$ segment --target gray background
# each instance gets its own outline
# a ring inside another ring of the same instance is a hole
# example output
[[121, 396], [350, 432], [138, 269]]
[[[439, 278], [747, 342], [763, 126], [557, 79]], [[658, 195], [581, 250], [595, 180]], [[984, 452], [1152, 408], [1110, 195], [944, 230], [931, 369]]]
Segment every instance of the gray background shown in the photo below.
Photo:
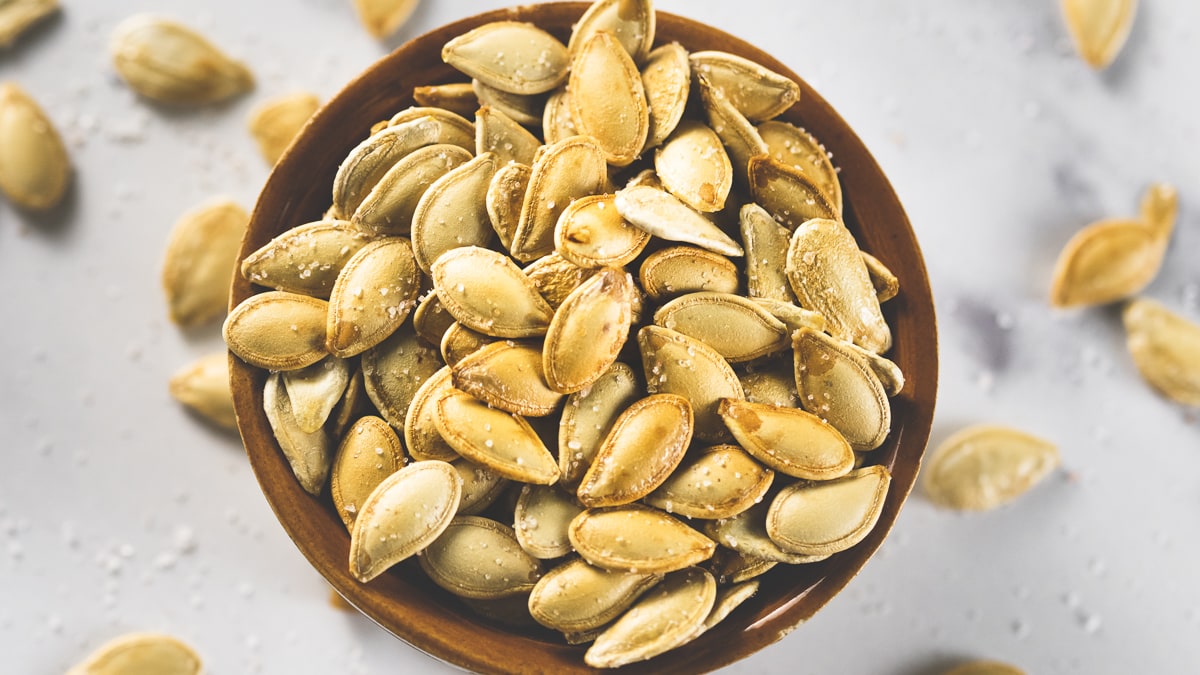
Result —
[[[1200, 244], [1197, 49], [1200, 4], [1187, 0], [1144, 0], [1126, 51], [1109, 71], [1097, 75], [1075, 57], [1052, 0], [975, 0], [736, 2], [661, 0], [659, 8], [711, 23], [761, 46], [806, 78], [854, 126], [895, 184], [924, 248], [940, 310], [942, 378], [934, 442], [970, 422], [1013, 424], [1058, 443], [1064, 467], [1022, 500], [993, 513], [962, 515], [940, 511], [916, 493], [880, 553], [836, 601], [781, 642], [728, 669], [732, 673], [846, 673], [918, 675], [976, 656], [1004, 659], [1035, 673], [1187, 673], [1200, 668], [1200, 543], [1200, 424], [1195, 413], [1161, 400], [1141, 382], [1127, 357], [1115, 309], [1055, 313], [1045, 302], [1054, 258], [1071, 233], [1099, 216], [1132, 215], [1147, 182], [1170, 180], [1182, 194], [1181, 217], [1162, 273], [1146, 293], [1194, 319], [1200, 318]], [[162, 630], [180, 635], [201, 650], [212, 672], [435, 672], [447, 670], [358, 616], [331, 608], [326, 585], [289, 542], [264, 501], [236, 440], [199, 423], [168, 398], [165, 381], [177, 368], [221, 346], [216, 326], [184, 333], [168, 323], [158, 278], [168, 230], [181, 213], [217, 195], [230, 195], [249, 208], [267, 172], [243, 126], [247, 111], [268, 97], [307, 88], [326, 97], [395, 44], [437, 25], [506, 2], [425, 2], [395, 41], [377, 44], [360, 28], [347, 0], [79, 0], [0, 58], [0, 79], [20, 82], [44, 105], [68, 141], [78, 177], [70, 203], [49, 217], [30, 217], [0, 201], [0, 355], [0, 457], [0, 669], [14, 673], [58, 673], [108, 638], [129, 630]], [[120, 19], [152, 8], [199, 28], [257, 72], [258, 88], [228, 105], [194, 111], [161, 110], [138, 100], [116, 80], [106, 57], [107, 36]]]

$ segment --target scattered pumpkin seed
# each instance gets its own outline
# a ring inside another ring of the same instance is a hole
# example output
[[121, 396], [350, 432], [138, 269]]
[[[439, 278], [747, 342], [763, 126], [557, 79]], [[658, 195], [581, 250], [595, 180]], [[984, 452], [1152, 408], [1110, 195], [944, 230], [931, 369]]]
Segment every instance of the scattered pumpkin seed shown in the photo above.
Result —
[[268, 165], [274, 165], [320, 106], [318, 96], [307, 92], [298, 92], [269, 100], [252, 111], [247, 123], [250, 133], [257, 143], [261, 154]]
[[1136, 15], [1137, 0], [1062, 0], [1061, 4], [1066, 23], [1079, 55], [1094, 69], [1101, 70], [1107, 67], [1117, 56], [1127, 40]]
[[228, 357], [227, 352], [219, 352], [199, 359], [174, 374], [169, 382], [169, 392], [173, 398], [206, 419], [226, 429], [237, 430], [237, 421], [229, 384]]
[[[53, 123], [34, 99], [14, 83], [0, 84], [0, 190], [17, 206], [36, 211], [45, 211], [60, 203], [70, 180], [71, 166], [64, 143]], [[4, 46], [3, 33], [4, 27], [0, 25], [0, 47]], [[0, 24], [8, 5], [0, 6]]]
[[383, 39], [397, 32], [407, 21], [418, 5], [418, 0], [354, 0], [355, 8], [362, 24], [374, 38]]
[[19, 37], [34, 25], [59, 10], [58, 0], [8, 0], [0, 4], [0, 49], [11, 47]]
[[141, 673], [160, 675], [199, 675], [203, 669], [201, 658], [192, 647], [170, 635], [138, 632], [126, 634], [109, 641], [97, 649], [83, 661], [70, 669], [66, 675], [127, 675]]
[[163, 103], [183, 105], [197, 105], [213, 103], [246, 92], [254, 86], [254, 77], [245, 65], [231, 58], [198, 33], [178, 23], [150, 14], [137, 14], [122, 21], [113, 32], [110, 42], [110, 54], [116, 71], [126, 83], [140, 95]]
[[1164, 305], [1151, 300], [1139, 299], [1132, 302], [1124, 309], [1123, 320], [1127, 336], [1127, 347], [1142, 377], [1162, 394], [1179, 403], [1192, 406], [1200, 406], [1200, 325], [1168, 310]]
[[1043, 479], [1059, 464], [1058, 451], [1053, 444], [1018, 430], [994, 425], [977, 425], [957, 432], [938, 445], [930, 457], [924, 474], [926, 491], [932, 500], [941, 505], [960, 510], [990, 510], [1013, 500], [1026, 492]]

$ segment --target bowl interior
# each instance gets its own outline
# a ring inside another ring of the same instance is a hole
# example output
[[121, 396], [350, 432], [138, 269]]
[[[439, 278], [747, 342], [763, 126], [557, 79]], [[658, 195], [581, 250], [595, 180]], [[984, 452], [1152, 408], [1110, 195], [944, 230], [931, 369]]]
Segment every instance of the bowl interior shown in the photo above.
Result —
[[[848, 125], [799, 77], [780, 62], [747, 43], [708, 26], [659, 11], [656, 44], [678, 41], [688, 50], [719, 49], [749, 58], [792, 78], [803, 88], [800, 102], [780, 118], [807, 128], [831, 151], [841, 173], [845, 201], [844, 220], [863, 248], [883, 261], [901, 280], [901, 293], [882, 307], [896, 339], [891, 357], [908, 376], [904, 390], [892, 400], [894, 428], [885, 444], [870, 454], [869, 463], [889, 466], [893, 479], [879, 523], [863, 542], [822, 562], [799, 566], [780, 565], [762, 577], [759, 593], [701, 639], [650, 661], [625, 667], [628, 672], [702, 672], [724, 666], [780, 639], [826, 604], [859, 571], [887, 535], [913, 485], [930, 430], [937, 382], [936, 328], [932, 298], [921, 253], [905, 213], [883, 173]], [[481, 618], [425, 578], [411, 559], [368, 584], [359, 584], [348, 571], [349, 535], [327, 498], [313, 498], [299, 487], [272, 434], [261, 403], [266, 373], [231, 356], [231, 383], [241, 431], [249, 458], [263, 491], [286, 531], [309, 561], [351, 603], [389, 631], [427, 653], [460, 666], [482, 672], [584, 672], [583, 647], [568, 646], [552, 632], [541, 628], [508, 628]], [[441, 46], [452, 37], [492, 20], [531, 21], [565, 40], [587, 3], [548, 3], [480, 14], [438, 29], [409, 42], [365, 71], [318, 113], [275, 168], [259, 197], [241, 253], [243, 258], [289, 228], [319, 219], [329, 204], [332, 181], [338, 165], [375, 123], [412, 104], [413, 86], [464, 80], [462, 75], [440, 61]], [[231, 291], [234, 305], [261, 289], [238, 276]]]

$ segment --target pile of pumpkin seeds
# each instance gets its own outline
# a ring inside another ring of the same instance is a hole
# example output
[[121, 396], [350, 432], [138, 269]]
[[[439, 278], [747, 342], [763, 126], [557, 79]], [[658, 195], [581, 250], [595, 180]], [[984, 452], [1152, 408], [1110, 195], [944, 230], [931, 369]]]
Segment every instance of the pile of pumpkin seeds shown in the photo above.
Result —
[[223, 327], [229, 349], [248, 364], [269, 370], [263, 401], [272, 429], [301, 486], [315, 496], [327, 489], [351, 536], [349, 571], [365, 583], [414, 554], [428, 578], [486, 616], [559, 630], [570, 643], [591, 643], [584, 660], [595, 667], [614, 667], [654, 656], [693, 640], [754, 594], [759, 575], [777, 565], [816, 562], [859, 543], [877, 522], [889, 486], [890, 472], [866, 459], [891, 430], [890, 398], [905, 386], [898, 366], [882, 356], [893, 340], [879, 305], [899, 292], [898, 281], [879, 260], [863, 253], [841, 219], [842, 191], [829, 155], [810, 133], [776, 117], [800, 99], [798, 84], [747, 59], [717, 51], [689, 53], [677, 43], [656, 45], [652, 4], [599, 0], [579, 20], [567, 45], [533, 24], [505, 21], [484, 25], [446, 43], [442, 57], [473, 81], [417, 88], [417, 104], [376, 125], [338, 168], [325, 217], [286, 231], [241, 262], [242, 276], [265, 289], [232, 310]]

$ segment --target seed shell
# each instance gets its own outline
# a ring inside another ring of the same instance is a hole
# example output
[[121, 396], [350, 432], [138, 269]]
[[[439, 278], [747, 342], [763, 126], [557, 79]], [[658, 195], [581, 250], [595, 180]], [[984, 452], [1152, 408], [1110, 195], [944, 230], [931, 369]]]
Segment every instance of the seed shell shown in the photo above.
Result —
[[540, 561], [526, 553], [519, 545], [513, 529], [494, 520], [478, 516], [456, 516], [442, 534], [421, 552], [419, 559], [421, 567], [435, 584], [458, 596], [473, 599], [491, 600], [528, 593], [540, 577], [542, 571]]
[[779, 161], [767, 155], [760, 155], [751, 158], [748, 163], [748, 177], [752, 198], [777, 220], [793, 232], [805, 222], [815, 219], [840, 220], [840, 213], [813, 178], [792, 166]]
[[1138, 4], [1136, 0], [1060, 0], [1067, 26], [1079, 55], [1094, 69], [1101, 70], [1109, 66], [1119, 53], [1127, 40], [1135, 18]]
[[237, 422], [229, 384], [228, 357], [227, 352], [219, 352], [199, 359], [174, 374], [169, 383], [169, 391], [172, 397], [204, 418], [226, 429], [237, 430]]
[[567, 260], [557, 253], [552, 253], [536, 260], [525, 267], [523, 271], [552, 308], [556, 310], [577, 287], [596, 273], [595, 269], [583, 268]]
[[299, 429], [307, 433], [315, 432], [323, 426], [334, 408], [343, 396], [351, 376], [349, 364], [346, 360], [330, 356], [310, 366], [282, 373], [283, 384], [286, 388]]
[[804, 555], [784, 550], [769, 537], [766, 528], [766, 519], [771, 502], [763, 501], [730, 518], [718, 520], [707, 520], [702, 523], [704, 533], [723, 547], [755, 560], [789, 564], [806, 564], [824, 560], [828, 555]]
[[454, 387], [475, 397], [498, 409], [525, 416], [545, 416], [555, 412], [564, 395], [550, 388], [543, 373], [542, 350], [537, 347], [503, 341], [487, 345], [458, 361], [452, 366]]
[[452, 465], [462, 479], [462, 497], [457, 511], [458, 515], [477, 515], [486, 510], [504, 493], [511, 482], [484, 466], [457, 457], [457, 453]]
[[126, 83], [140, 95], [163, 103], [183, 105], [198, 105], [212, 103], [246, 92], [254, 86], [254, 76], [244, 64], [232, 59], [198, 33], [178, 23], [150, 14], [137, 14], [122, 21], [113, 32], [110, 42], [110, 54], [116, 71]]
[[890, 473], [885, 467], [876, 465], [858, 469], [845, 476], [831, 480], [812, 483], [799, 482], [781, 491], [774, 499], [767, 514], [767, 534], [784, 550], [805, 555], [830, 555], [849, 548], [862, 541], [878, 521], [891, 479]]
[[601, 444], [594, 460], [581, 481], [577, 493], [580, 502], [590, 508], [628, 504], [648, 495], [672, 475], [690, 445], [693, 432], [692, 406], [682, 397], [670, 394], [657, 394], [639, 400], [628, 407], [614, 422], [612, 428]]
[[395, 163], [371, 190], [353, 214], [351, 221], [355, 226], [374, 234], [400, 235], [409, 233], [414, 214], [422, 196], [433, 183], [455, 168], [471, 160], [471, 152], [455, 145], [440, 144], [421, 148], [412, 152]]
[[535, 154], [541, 144], [537, 137], [499, 110], [488, 106], [483, 106], [475, 113], [476, 145], [476, 155], [480, 156], [489, 153], [495, 154], [495, 166], [502, 166], [511, 162], [529, 165], [533, 163]]
[[652, 235], [668, 240], [694, 244], [719, 254], [730, 256], [743, 256], [743, 248], [711, 222], [668, 192], [648, 186], [626, 187], [617, 193], [615, 204], [618, 211], [627, 221]]
[[456, 322], [453, 318], [441, 305], [440, 300], [435, 292], [429, 292], [419, 301], [413, 312], [413, 328], [418, 337], [430, 345], [436, 347], [440, 346], [442, 338], [449, 327]]
[[250, 219], [245, 210], [231, 200], [221, 199], [186, 213], [174, 226], [166, 247], [162, 271], [162, 282], [167, 299], [172, 321], [186, 327], [196, 326], [223, 315], [229, 306], [229, 287], [236, 267], [242, 239]]
[[489, 345], [499, 341], [499, 338], [494, 338], [465, 327], [458, 322], [454, 322], [444, 333], [440, 345], [440, 352], [443, 361], [452, 368], [471, 355]]
[[726, 293], [736, 293], [739, 287], [738, 269], [728, 258], [706, 250], [689, 246], [673, 246], [656, 251], [644, 260], [639, 271], [639, 281], [645, 292], [653, 298], [660, 299], [684, 293], [706, 291]]
[[170, 635], [153, 633], [129, 633], [116, 638], [98, 648], [86, 659], [69, 670], [66, 675], [135, 675], [140, 673], [158, 675], [199, 675], [203, 668], [201, 658], [193, 648]]
[[574, 485], [590, 467], [602, 441], [606, 438], [618, 416], [638, 397], [638, 383], [631, 368], [624, 363], [616, 362], [590, 386], [570, 395], [564, 407], [559, 426], [558, 459], [563, 482]]
[[656, 48], [648, 54], [641, 72], [641, 76], [648, 107], [648, 130], [646, 148], [659, 146], [676, 128], [683, 116], [689, 95], [691, 76], [687, 50], [677, 43], [673, 42]]
[[426, 273], [430, 272], [433, 263], [444, 251], [463, 246], [485, 246], [489, 244], [494, 232], [486, 207], [486, 196], [498, 163], [496, 155], [486, 152], [448, 172], [432, 183], [419, 200], [412, 217], [411, 232], [413, 251], [417, 265]]
[[348, 528], [352, 528], [358, 512], [374, 489], [386, 478], [400, 469], [407, 461], [402, 444], [396, 433], [383, 419], [373, 416], [364, 416], [353, 425], [343, 438], [336, 452], [331, 472], [330, 494], [339, 515]]
[[519, 220], [511, 248], [513, 257], [523, 262], [530, 262], [554, 251], [554, 239], [555, 227], [563, 211], [576, 199], [603, 192], [608, 182], [607, 169], [601, 149], [593, 139], [583, 136], [574, 136], [544, 147], [533, 164]]
[[620, 615], [643, 594], [663, 578], [661, 574], [612, 571], [591, 565], [581, 558], [575, 558], [547, 572], [536, 584], [529, 598], [529, 612], [537, 622], [549, 628], [569, 632], [588, 631], [605, 625]]
[[463, 116], [474, 114], [480, 106], [470, 82], [437, 85], [413, 87], [414, 102], [419, 106], [441, 108]]
[[749, 186], [748, 166], [750, 158], [768, 153], [769, 149], [757, 130], [754, 126], [705, 75], [697, 75], [697, 82], [708, 123], [723, 143], [731, 161], [733, 173], [741, 186]]
[[1091, 306], [1108, 303], [1137, 294], [1152, 282], [1161, 268], [1168, 242], [1140, 220], [1109, 219], [1094, 223], [1076, 233], [1066, 244], [1057, 261], [1050, 294], [1051, 305], [1058, 307]]
[[[793, 337], [796, 382], [802, 408], [828, 423], [840, 433], [854, 450], [867, 451], [880, 446], [890, 432], [892, 418], [888, 392], [868, 358], [853, 346], [815, 330], [804, 328], [796, 332]], [[899, 386], [904, 386], [901, 374]]]
[[[403, 429], [405, 444], [413, 459], [420, 461], [429, 460], [438, 460], [451, 462], [458, 458], [457, 452], [445, 442], [436, 427], [435, 418], [437, 400], [453, 391], [451, 367], [442, 368], [423, 382], [414, 395], [405, 415]], [[470, 491], [464, 489], [464, 496]]]
[[59, 10], [58, 0], [8, 0], [0, 4], [0, 49], [11, 47], [20, 36], [37, 23]]
[[789, 333], [805, 328], [824, 332], [827, 328], [827, 323], [824, 317], [817, 312], [801, 308], [790, 302], [786, 302], [762, 298], [751, 298], [754, 302], [770, 313], [774, 317], [784, 323]]
[[[16, 84], [6, 83], [0, 85], [0, 190], [17, 206], [36, 211], [44, 211], [60, 203], [70, 181], [71, 167], [66, 148], [58, 131], [38, 103]], [[4, 47], [3, 28], [0, 24], [0, 46]], [[8, 6], [0, 7], [0, 23], [4, 12]]]
[[320, 298], [329, 298], [336, 280], [346, 262], [365, 245], [373, 240], [372, 236], [353, 227], [348, 221], [322, 220], [298, 226], [284, 232], [242, 260], [241, 273], [244, 278], [258, 285]]
[[329, 303], [323, 300], [281, 291], [268, 291], [246, 299], [231, 311], [224, 323], [222, 331], [225, 343], [234, 354], [251, 365], [270, 370], [292, 370], [313, 364], [326, 356], [326, 321]]
[[732, 186], [733, 168], [719, 136], [708, 126], [693, 120], [682, 120], [671, 134], [655, 152], [654, 163], [656, 173], [666, 190], [692, 208], [701, 212], [716, 212], [722, 210]]
[[708, 559], [715, 549], [715, 543], [678, 520], [656, 509], [638, 504], [628, 505], [606, 509], [590, 509], [583, 512], [573, 520], [569, 529], [570, 540], [576, 551], [591, 564], [610, 570], [645, 573], [664, 573], [681, 569]]
[[731, 363], [751, 360], [786, 349], [790, 343], [787, 326], [753, 301], [734, 294], [699, 292], [683, 295], [663, 305], [654, 315], [654, 323], [696, 339], [706, 344]]
[[691, 518], [708, 519], [729, 518], [749, 508], [762, 499], [773, 482], [774, 472], [766, 468], [736, 445], [717, 445], [691, 453], [663, 483], [645, 498], [645, 503], [671, 513]]
[[855, 457], [850, 445], [834, 427], [812, 414], [798, 409], [777, 407], [745, 401], [723, 400], [719, 409], [726, 425], [743, 448], [766, 465], [789, 476], [813, 480], [827, 480], [844, 475], [852, 469]]
[[305, 491], [314, 496], [320, 495], [328, 476], [333, 457], [333, 448], [328, 434], [322, 428], [310, 433], [302, 431], [295, 418], [287, 391], [282, 382], [282, 373], [277, 373], [267, 378], [263, 399], [265, 412], [275, 437], [297, 480]]
[[568, 555], [572, 550], [567, 532], [571, 521], [585, 509], [574, 498], [564, 491], [549, 486], [525, 485], [521, 490], [514, 511], [514, 527], [517, 539], [523, 549], [532, 556], [539, 559], [552, 559]]
[[961, 430], [944, 441], [933, 451], [924, 474], [926, 492], [934, 502], [953, 509], [978, 511], [989, 510], [1010, 502], [1026, 492], [1046, 477], [1060, 462], [1057, 448], [1049, 442], [1015, 429], [992, 425], [978, 425]]
[[482, 465], [509, 479], [528, 483], [549, 485], [558, 481], [560, 475], [555, 458], [546, 448], [537, 434], [523, 418], [490, 407], [465, 393], [453, 391], [435, 401], [435, 423], [439, 432], [449, 445], [468, 460]]
[[602, 271], [583, 283], [571, 293], [555, 313], [547, 332], [543, 352], [543, 369], [548, 385], [552, 390], [564, 393], [572, 393], [588, 386], [601, 377], [615, 362], [628, 337], [632, 321], [632, 280], [626, 272], [610, 268]]
[[411, 242], [403, 237], [386, 237], [364, 246], [346, 263], [336, 281], [330, 297], [326, 346], [330, 353], [343, 358], [357, 355], [385, 340], [405, 321], [415, 305], [420, 283], [420, 273], [414, 258]]
[[528, 95], [543, 93], [555, 88], [566, 79], [569, 59], [566, 47], [549, 33], [529, 23], [509, 21], [500, 21], [486, 24], [454, 38], [443, 46], [442, 58], [446, 63], [489, 86], [511, 94]]
[[759, 581], [747, 581], [723, 588], [718, 588], [713, 608], [704, 622], [703, 630], [707, 632], [726, 618], [737, 608], [756, 594], [759, 586]]
[[767, 147], [767, 153], [777, 161], [797, 168], [817, 185], [833, 207], [840, 213], [843, 207], [843, 196], [838, 174], [826, 149], [817, 139], [805, 130], [787, 122], [776, 120], [772, 120], [757, 126], [757, 132]]
[[788, 109], [800, 99], [800, 88], [795, 82], [750, 60], [721, 51], [702, 51], [691, 54], [690, 59], [693, 73], [708, 79], [714, 88], [720, 90], [745, 117], [754, 122], [760, 122], [773, 118]]
[[1170, 311], [1164, 306], [1152, 300], [1139, 299], [1130, 303], [1123, 312], [1123, 320], [1127, 336], [1127, 347], [1142, 377], [1165, 396], [1183, 405], [1200, 406], [1200, 325]]
[[361, 359], [365, 389], [369, 398], [384, 419], [397, 429], [402, 429], [410, 405], [424, 382], [435, 374], [442, 366], [438, 353], [420, 342], [416, 336], [409, 331], [399, 330], [378, 345], [363, 352]]
[[571, 106], [569, 89], [565, 87], [560, 87], [552, 92], [545, 102], [541, 122], [544, 140], [546, 145], [554, 144], [569, 137], [578, 135], [582, 132], [573, 117]]
[[528, 277], [505, 255], [483, 248], [470, 246], [453, 249], [440, 256], [432, 266], [431, 271], [437, 293], [444, 307], [459, 322], [469, 328], [494, 337], [507, 338], [531, 337], [545, 334], [554, 312], [538, 292]]
[[867, 268], [868, 274], [875, 290], [878, 301], [882, 303], [892, 299], [899, 293], [899, 279], [878, 258], [864, 251], [861, 255]]
[[582, 133], [592, 137], [599, 143], [606, 161], [615, 166], [627, 166], [637, 158], [646, 144], [649, 128], [648, 106], [641, 76], [634, 62], [616, 37], [606, 32], [598, 32], [586, 39], [573, 55], [568, 83], [572, 116]]
[[485, 207], [492, 227], [499, 237], [504, 249], [511, 251], [514, 236], [520, 221], [520, 215], [531, 176], [531, 168], [525, 164], [509, 163], [500, 167], [493, 176], [487, 190], [485, 198]]
[[651, 237], [648, 233], [627, 223], [615, 208], [613, 194], [585, 196], [572, 202], [561, 214], [556, 224], [554, 234], [556, 252], [564, 258], [581, 267], [589, 268], [604, 267], [623, 267], [641, 254]]
[[695, 422], [695, 436], [701, 440], [720, 441], [729, 436], [718, 410], [722, 398], [743, 400], [744, 394], [737, 376], [723, 357], [702, 342], [672, 330], [651, 325], [639, 329], [638, 338], [648, 390], [652, 393], [673, 393], [684, 397], [692, 406]]
[[252, 112], [247, 122], [249, 132], [258, 144], [260, 152], [267, 164], [273, 166], [321, 105], [317, 95], [306, 92], [298, 92], [272, 99], [262, 104]]
[[475, 78], [472, 82], [473, 90], [479, 103], [499, 110], [518, 123], [528, 126], [538, 126], [543, 118], [548, 96], [544, 94], [538, 95], [523, 95], [510, 93], [488, 85]]
[[568, 44], [568, 50], [573, 54], [595, 34], [602, 31], [613, 35], [635, 62], [640, 63], [647, 59], [650, 48], [654, 40], [656, 25], [656, 15], [651, 0], [598, 0], [591, 4], [575, 25]]

